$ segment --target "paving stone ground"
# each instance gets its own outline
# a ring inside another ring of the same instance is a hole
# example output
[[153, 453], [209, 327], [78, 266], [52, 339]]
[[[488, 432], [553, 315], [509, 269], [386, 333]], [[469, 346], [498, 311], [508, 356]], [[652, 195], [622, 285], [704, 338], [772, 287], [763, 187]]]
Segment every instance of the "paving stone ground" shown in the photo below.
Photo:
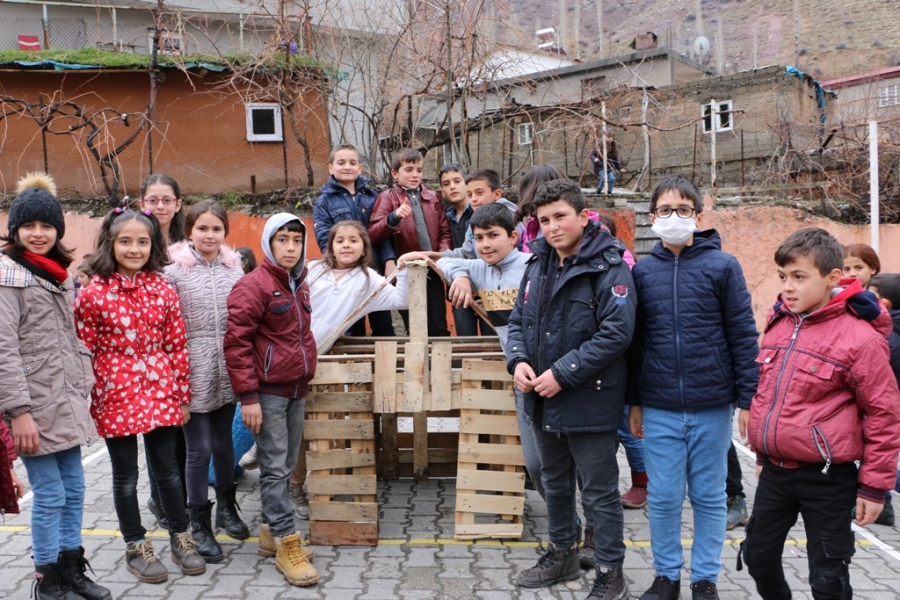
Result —
[[[274, 568], [274, 560], [258, 557], [256, 537], [243, 542], [220, 537], [227, 558], [219, 565], [208, 565], [206, 574], [196, 577], [182, 576], [170, 558], [168, 536], [160, 530], [149, 534], [169, 571], [168, 582], [157, 585], [139, 583], [124, 567], [124, 542], [118, 535], [112, 497], [110, 465], [101, 443], [84, 450], [87, 490], [84, 518], [84, 546], [98, 581], [112, 589], [115, 598], [140, 598], [182, 600], [229, 598], [359, 600], [431, 600], [436, 599], [523, 600], [546, 599], [583, 600], [590, 589], [594, 575], [585, 571], [581, 580], [540, 590], [526, 590], [515, 587], [515, 573], [534, 564], [547, 538], [547, 509], [535, 492], [528, 492], [523, 540], [515, 542], [482, 541], [467, 543], [453, 541], [455, 491], [454, 480], [378, 482], [381, 541], [377, 547], [315, 547], [320, 583], [313, 588], [289, 587]], [[900, 599], [900, 534], [895, 527], [872, 526], [857, 536], [857, 549], [850, 571], [856, 598], [875, 600]], [[21, 516], [7, 516], [0, 528], [0, 598], [28, 599], [33, 577], [30, 530], [30, 501], [24, 502]], [[638, 598], [654, 579], [646, 510], [626, 510], [625, 515], [626, 556], [625, 571], [633, 598]], [[744, 530], [730, 531], [722, 553], [724, 567], [719, 580], [720, 597], [730, 600], [756, 597], [747, 571], [735, 571], [735, 556]], [[807, 583], [805, 535], [800, 525], [793, 529], [783, 557], [795, 599], [811, 599]], [[239, 503], [255, 535], [259, 522], [258, 471], [239, 477]], [[751, 502], [755, 489], [752, 458], [741, 452], [745, 489]], [[686, 503], [684, 515], [684, 538], [689, 545], [693, 514]], [[621, 490], [627, 490], [629, 472], [624, 456], [620, 451]], [[142, 472], [139, 486], [142, 503], [148, 497], [146, 478]], [[431, 429], [453, 429], [455, 422], [433, 422]], [[688, 572], [683, 573], [682, 596], [689, 599]], [[299, 531], [308, 534], [308, 522], [297, 521]], [[145, 510], [145, 527], [153, 522]], [[689, 546], [685, 549], [685, 563], [689, 564]]]

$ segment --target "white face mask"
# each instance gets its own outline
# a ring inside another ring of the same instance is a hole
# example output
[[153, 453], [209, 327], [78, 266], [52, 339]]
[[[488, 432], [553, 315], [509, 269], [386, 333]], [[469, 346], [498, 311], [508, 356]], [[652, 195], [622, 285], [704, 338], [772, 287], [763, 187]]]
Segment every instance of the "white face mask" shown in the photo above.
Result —
[[675, 246], [680, 246], [686, 244], [693, 234], [696, 229], [696, 218], [683, 219], [673, 214], [667, 218], [656, 218], [651, 228], [665, 243]]

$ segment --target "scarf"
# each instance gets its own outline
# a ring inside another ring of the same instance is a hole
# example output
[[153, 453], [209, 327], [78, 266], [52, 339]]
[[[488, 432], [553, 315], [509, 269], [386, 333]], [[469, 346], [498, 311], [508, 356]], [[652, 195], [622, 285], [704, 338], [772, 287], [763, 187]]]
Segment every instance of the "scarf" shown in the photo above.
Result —
[[[40, 255], [25, 250], [17, 257], [12, 257], [16, 262], [24, 267], [34, 274], [51, 282], [59, 286], [69, 277], [69, 273], [62, 265], [46, 256]], [[18, 258], [22, 260], [15, 260]]]

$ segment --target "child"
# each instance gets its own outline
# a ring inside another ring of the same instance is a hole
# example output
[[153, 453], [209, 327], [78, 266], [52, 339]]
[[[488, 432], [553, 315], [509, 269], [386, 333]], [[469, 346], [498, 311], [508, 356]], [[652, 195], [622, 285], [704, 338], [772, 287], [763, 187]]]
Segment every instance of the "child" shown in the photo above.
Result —
[[[80, 447], [96, 441], [96, 431], [90, 417], [88, 398], [93, 379], [84, 344], [78, 339], [72, 314], [73, 283], [66, 269], [72, 261], [71, 251], [62, 244], [66, 224], [52, 178], [38, 172], [21, 180], [9, 212], [9, 232], [0, 259], [0, 321], [3, 358], [0, 362], [0, 412], [8, 422], [16, 446], [10, 456], [18, 452], [26, 469], [34, 495], [31, 523], [32, 547], [36, 580], [33, 595], [37, 598], [85, 597], [98, 600], [111, 598], [111, 592], [87, 578], [81, 531], [85, 486]], [[13, 471], [12, 485], [20, 497], [22, 488]], [[4, 452], [2, 470], [10, 467], [9, 457]]]
[[209, 463], [212, 457], [216, 484], [216, 526], [224, 528], [230, 537], [241, 540], [249, 538], [249, 530], [237, 514], [234, 478], [234, 451], [231, 434], [235, 410], [235, 396], [228, 379], [225, 367], [223, 344], [227, 314], [227, 297], [234, 285], [243, 275], [240, 256], [224, 244], [229, 229], [227, 211], [214, 200], [204, 200], [190, 207], [185, 222], [189, 240], [172, 245], [169, 252], [173, 263], [166, 268], [165, 275], [178, 294], [183, 312], [190, 358], [191, 402], [191, 418], [183, 427], [187, 448], [186, 472], [191, 529], [199, 554], [209, 563], [221, 562], [224, 558], [222, 548], [216, 540], [211, 527], [211, 514], [213, 503], [208, 500]]
[[143, 434], [147, 462], [154, 470], [161, 503], [168, 519], [172, 558], [186, 576], [205, 573], [205, 560], [198, 554], [191, 534], [175, 452], [175, 430], [190, 418], [190, 369], [183, 318], [177, 294], [160, 271], [169, 263], [159, 223], [153, 214], [116, 209], [109, 213], [102, 224], [89, 264], [95, 275], [91, 285], [84, 289], [74, 304], [78, 334], [92, 354], [95, 382], [92, 392], [91, 414], [99, 434], [105, 439], [112, 467], [113, 497], [120, 528], [126, 544], [126, 568], [142, 582], [159, 584], [167, 579], [167, 569], [157, 559], [142, 523], [137, 495], [138, 467], [137, 435]]
[[[410, 148], [405, 148], [393, 153], [391, 174], [396, 184], [378, 195], [368, 228], [372, 244], [376, 245], [390, 241], [398, 254], [421, 251], [426, 252], [442, 252], [450, 248], [451, 239], [449, 224], [442, 204], [435, 194], [422, 185], [424, 160], [420, 152]], [[426, 289], [428, 308], [428, 336], [448, 336], [443, 281], [433, 272], [429, 270]], [[401, 311], [404, 321], [409, 329], [408, 311]]]
[[790, 234], [774, 254], [783, 291], [769, 316], [759, 356], [760, 372], [759, 389], [753, 398], [748, 433], [751, 448], [757, 452], [758, 483], [752, 514], [741, 552], [762, 599], [786, 599], [792, 597], [781, 565], [785, 537], [801, 513], [806, 528], [810, 586], [814, 598], [852, 598], [848, 567], [855, 548], [850, 516], [853, 506], [860, 526], [871, 524], [881, 512], [885, 491], [895, 486], [900, 438], [900, 392], [891, 371], [887, 337], [892, 321], [871, 293], [864, 292], [859, 281], [842, 277], [842, 247], [827, 231], [809, 227]]
[[595, 533], [597, 576], [588, 600], [627, 598], [627, 585], [622, 571], [625, 549], [623, 538], [623, 510], [618, 490], [617, 427], [621, 421], [626, 382], [624, 353], [632, 339], [636, 301], [631, 274], [622, 260], [623, 245], [590, 219], [579, 185], [569, 180], [551, 181], [540, 187], [534, 201], [544, 238], [531, 243], [533, 255], [529, 262], [508, 324], [507, 360], [516, 387], [525, 394], [525, 421], [531, 420], [540, 460], [549, 521], [550, 548], [534, 567], [518, 574], [518, 585], [532, 589], [581, 578], [577, 543], [574, 482], [577, 472], [582, 482], [582, 501], [585, 511], [592, 514], [592, 522], [603, 524]]
[[[338, 222], [346, 220], [355, 220], [368, 227], [377, 195], [370, 185], [372, 180], [362, 175], [362, 166], [357, 148], [350, 144], [343, 144], [334, 149], [328, 159], [329, 181], [321, 189], [314, 208], [314, 233], [320, 251], [324, 256], [328, 249], [328, 236], [334, 225]], [[376, 254], [370, 259], [379, 273], [392, 272], [395, 267], [397, 256], [389, 240], [375, 246]], [[390, 311], [376, 311], [368, 315], [372, 334], [376, 336], [394, 336], [394, 331]], [[366, 336], [365, 318], [360, 318], [350, 329], [350, 335], [359, 336]]]
[[318, 582], [318, 574], [301, 545], [295, 527], [289, 494], [289, 478], [296, 464], [301, 445], [307, 384], [314, 376], [317, 358], [315, 343], [310, 326], [311, 309], [306, 266], [306, 227], [299, 218], [289, 213], [277, 213], [268, 219], [264, 228], [261, 244], [265, 258], [260, 266], [237, 282], [228, 297], [227, 329], [224, 344], [227, 370], [235, 393], [240, 396], [242, 420], [255, 436], [260, 474], [260, 489], [263, 523], [260, 527], [259, 552], [260, 556], [275, 556], [277, 569], [291, 585], [308, 586]]
[[[516, 205], [502, 196], [502, 184], [498, 173], [490, 169], [478, 169], [470, 173], [465, 177], [468, 201], [473, 210], [477, 210], [481, 206], [495, 202], [504, 206], [514, 215], [516, 211]], [[435, 253], [432, 258], [449, 257], [473, 259], [477, 258], [477, 252], [471, 227], [465, 231], [465, 240], [461, 246], [453, 250], [449, 250], [439, 254]]]
[[[450, 227], [452, 246], [454, 250], [462, 247], [466, 240], [469, 229], [469, 222], [474, 210], [469, 201], [465, 179], [467, 171], [461, 166], [454, 163], [448, 163], [441, 167], [438, 174], [441, 186], [442, 198], [449, 205], [446, 210]], [[479, 319], [471, 307], [458, 306], [454, 304], [452, 308], [456, 336], [476, 336], [479, 332]]]
[[613, 132], [607, 132], [605, 135], [607, 149], [606, 154], [606, 160], [604, 163], [602, 147], [595, 147], [590, 154], [590, 161], [592, 162], [594, 174], [598, 177], [597, 193], [611, 194], [613, 189], [616, 178], [616, 171], [623, 173], [627, 172], [620, 161]]
[[860, 280], [861, 285], [865, 288], [872, 276], [878, 274], [881, 270], [881, 264], [876, 252], [869, 245], [858, 243], [846, 245], [843, 250], [843, 272], [845, 277], [856, 278]]
[[257, 263], [256, 258], [251, 248], [244, 246], [234, 250], [240, 255], [241, 261], [241, 266], [244, 274], [246, 274], [253, 270], [257, 267]]
[[683, 177], [669, 176], [660, 180], [651, 193], [650, 212], [653, 231], [662, 238], [649, 255], [635, 265], [633, 272], [639, 302], [633, 361], [629, 364], [632, 381], [629, 421], [633, 435], [644, 438], [644, 456], [649, 478], [649, 514], [652, 549], [656, 578], [641, 600], [672, 600], [680, 597], [680, 575], [682, 567], [682, 508], [687, 487], [694, 513], [694, 528], [691, 555], [691, 586], [693, 599], [718, 599], [717, 584], [726, 529], [727, 511], [725, 487], [727, 455], [732, 435], [732, 422], [735, 401], [741, 409], [741, 422], [745, 422], [757, 381], [757, 336], [750, 295], [737, 259], [721, 251], [721, 241], [715, 230], [695, 231], [702, 204], [697, 188]]
[[[13, 463], [17, 459], [16, 446], [5, 420], [0, 417], [0, 517], [10, 514], [19, 514], [18, 500], [23, 499], [25, 492], [25, 488], [15, 471]], [[8, 464], [8, 469], [2, 466]]]
[[180, 189], [176, 181], [167, 175], [163, 174], [151, 174], [143, 183], [141, 189], [141, 199], [139, 203], [141, 210], [152, 212], [158, 220], [166, 245], [185, 240], [185, 219], [182, 210], [182, 201]]
[[76, 295], [79, 290], [89, 285], [93, 276], [87, 261], [88, 261], [91, 255], [87, 255], [83, 258], [84, 262], [80, 263], [76, 269], [75, 280], [76, 284]]

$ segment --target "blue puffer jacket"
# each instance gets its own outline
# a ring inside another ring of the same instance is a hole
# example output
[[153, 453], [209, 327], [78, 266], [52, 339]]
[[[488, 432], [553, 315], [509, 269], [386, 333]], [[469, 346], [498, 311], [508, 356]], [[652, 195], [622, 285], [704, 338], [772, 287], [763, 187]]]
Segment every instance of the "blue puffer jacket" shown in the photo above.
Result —
[[632, 376], [629, 403], [671, 410], [712, 408], [736, 402], [742, 408], [748, 408], [758, 385], [758, 336], [752, 310], [751, 297], [737, 259], [721, 250], [721, 240], [715, 229], [694, 233], [693, 245], [685, 247], [678, 258], [661, 243], [657, 243], [650, 256], [638, 261], [632, 272], [639, 299], [638, 320], [631, 357]]
[[[356, 195], [354, 196], [331, 176], [328, 181], [320, 190], [320, 194], [315, 204], [313, 214], [315, 239], [320, 250], [324, 255], [330, 228], [338, 222], [345, 220], [353, 220], [361, 222], [365, 228], [368, 228], [370, 216], [378, 193], [370, 187], [371, 179], [360, 175], [355, 184]], [[385, 242], [374, 247], [375, 259], [378, 267], [382, 267], [387, 260], [396, 260], [397, 256], [391, 243]]]
[[543, 410], [543, 430], [554, 433], [612, 432], [620, 425], [627, 380], [624, 354], [632, 340], [637, 302], [631, 272], [622, 259], [624, 246], [590, 220], [578, 252], [550, 294], [549, 306], [540, 305], [545, 294], [542, 289], [551, 261], [558, 261], [558, 256], [543, 237], [529, 243], [533, 254], [526, 268], [519, 293], [509, 321], [507, 351], [509, 372], [514, 373], [517, 363], [527, 362], [539, 376], [548, 367], [563, 389], [551, 399], [538, 398], [534, 392], [525, 395], [525, 420], [530, 420], [535, 410]]

